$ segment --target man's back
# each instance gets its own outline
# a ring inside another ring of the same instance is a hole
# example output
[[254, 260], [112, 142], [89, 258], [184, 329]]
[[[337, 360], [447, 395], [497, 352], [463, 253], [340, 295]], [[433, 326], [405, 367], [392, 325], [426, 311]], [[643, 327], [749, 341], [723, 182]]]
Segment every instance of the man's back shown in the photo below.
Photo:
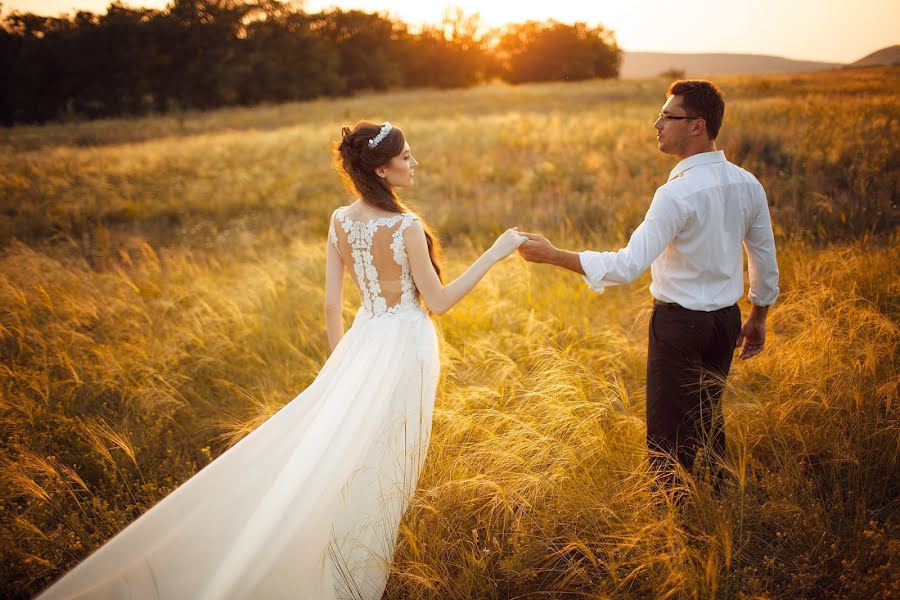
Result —
[[644, 220], [633, 233], [626, 247], [616, 252], [583, 251], [579, 255], [586, 282], [593, 290], [602, 291], [606, 286], [631, 282], [650, 266], [653, 280], [649, 290], [656, 300], [678, 304], [688, 309], [709, 312], [732, 305], [743, 295], [743, 262], [741, 252], [742, 242], [749, 256], [751, 301], [758, 305], [770, 305], [778, 295], [778, 276], [773, 235], [764, 190], [754, 176], [739, 167], [727, 162], [722, 151], [701, 152], [684, 159], [672, 170], [668, 182], [657, 189]]
[[648, 217], [676, 218], [680, 226], [673, 239], [651, 265], [652, 278], [651, 293], [658, 300], [677, 303], [692, 310], [712, 311], [734, 304], [743, 294], [743, 266], [742, 245], [746, 243], [755, 277], [751, 278], [751, 299], [756, 296], [762, 304], [772, 302], [777, 292], [777, 266], [774, 259], [774, 243], [764, 189], [752, 174], [726, 160], [723, 151], [700, 153], [681, 161], [672, 171], [668, 182], [657, 191], [658, 211], [648, 210]]

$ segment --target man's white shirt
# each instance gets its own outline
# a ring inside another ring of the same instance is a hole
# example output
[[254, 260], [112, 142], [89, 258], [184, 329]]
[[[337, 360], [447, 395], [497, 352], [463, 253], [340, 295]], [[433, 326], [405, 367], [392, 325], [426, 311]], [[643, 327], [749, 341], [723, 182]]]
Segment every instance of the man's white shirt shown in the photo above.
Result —
[[631, 282], [650, 266], [652, 278], [650, 294], [660, 301], [676, 303], [691, 310], [712, 311], [734, 305], [743, 295], [744, 287], [742, 247], [748, 255], [750, 287], [748, 296], [752, 304], [765, 307], [774, 303], [780, 291], [773, 232], [765, 192], [758, 180], [749, 172], [727, 161], [722, 150], [696, 154], [682, 160], [672, 169], [667, 183], [657, 189], [644, 220], [633, 233], [626, 247], [616, 252], [582, 251], [579, 256], [587, 284], [595, 291], [602, 292], [606, 286]]

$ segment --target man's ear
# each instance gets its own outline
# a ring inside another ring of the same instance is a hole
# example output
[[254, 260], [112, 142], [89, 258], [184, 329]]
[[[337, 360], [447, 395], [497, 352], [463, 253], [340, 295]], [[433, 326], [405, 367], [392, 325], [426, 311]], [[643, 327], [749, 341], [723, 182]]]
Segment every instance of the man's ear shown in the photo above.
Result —
[[691, 133], [693, 135], [706, 135], [706, 122], [704, 118], [701, 118], [693, 120], [693, 127]]

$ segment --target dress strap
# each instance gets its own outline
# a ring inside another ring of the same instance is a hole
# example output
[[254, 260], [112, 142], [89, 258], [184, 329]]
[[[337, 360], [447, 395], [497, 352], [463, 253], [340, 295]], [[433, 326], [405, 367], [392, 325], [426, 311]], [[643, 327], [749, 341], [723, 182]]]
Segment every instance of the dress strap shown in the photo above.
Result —
[[416, 220], [419, 220], [419, 216], [414, 213], [411, 212], [403, 214], [400, 225], [396, 233], [401, 233], [408, 227]]
[[332, 243], [339, 253], [340, 255], [340, 247], [339, 247], [335, 229], [335, 219], [340, 219], [341, 217], [340, 213], [344, 207], [343, 206], [334, 210], [330, 218], [328, 234], [328, 241]]

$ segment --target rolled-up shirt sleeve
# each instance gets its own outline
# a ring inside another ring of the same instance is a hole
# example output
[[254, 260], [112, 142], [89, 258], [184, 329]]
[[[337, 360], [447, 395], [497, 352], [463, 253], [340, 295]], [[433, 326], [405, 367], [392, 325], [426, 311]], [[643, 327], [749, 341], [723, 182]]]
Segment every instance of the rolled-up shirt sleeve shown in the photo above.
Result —
[[750, 226], [744, 239], [744, 247], [748, 257], [748, 266], [750, 285], [748, 296], [751, 303], [758, 306], [768, 306], [773, 304], [780, 293], [779, 282], [779, 270], [777, 265], [774, 238], [769, 209], [764, 190], [760, 185], [757, 200], [760, 204], [757, 214]]
[[656, 192], [643, 222], [635, 229], [626, 247], [614, 252], [583, 251], [578, 254], [584, 274], [583, 279], [592, 290], [602, 293], [607, 286], [629, 283], [641, 275], [662, 252], [684, 226], [685, 215], [675, 198], [659, 187]]

